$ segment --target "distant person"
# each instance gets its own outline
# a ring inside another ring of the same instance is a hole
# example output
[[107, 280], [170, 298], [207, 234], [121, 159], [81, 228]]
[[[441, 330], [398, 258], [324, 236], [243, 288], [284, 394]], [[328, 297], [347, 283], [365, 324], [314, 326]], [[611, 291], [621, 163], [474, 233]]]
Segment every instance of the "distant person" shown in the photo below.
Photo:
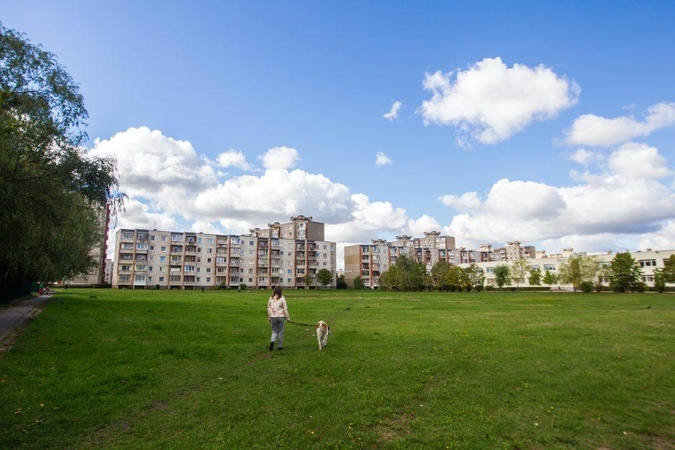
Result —
[[269, 298], [267, 308], [268, 321], [270, 322], [272, 332], [269, 347], [270, 352], [274, 349], [275, 341], [277, 344], [277, 350], [283, 350], [283, 342], [285, 321], [291, 322], [287, 306], [286, 300], [282, 293], [282, 288], [278, 285], [274, 290], [272, 296]]

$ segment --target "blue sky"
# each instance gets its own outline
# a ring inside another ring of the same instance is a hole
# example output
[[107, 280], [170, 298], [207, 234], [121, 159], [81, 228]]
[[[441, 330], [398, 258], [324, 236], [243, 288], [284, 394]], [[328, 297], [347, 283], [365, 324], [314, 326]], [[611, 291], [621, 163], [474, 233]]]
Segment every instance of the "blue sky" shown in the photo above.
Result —
[[326, 239], [344, 244], [435, 231], [455, 237], [458, 245], [473, 249], [485, 242], [499, 247], [514, 239], [554, 254], [566, 247], [588, 252], [675, 248], [675, 192], [673, 165], [675, 134], [675, 32], [675, 1], [466, 2], [151, 1], [2, 1], [0, 20], [55, 54], [80, 86], [90, 117], [88, 151], [95, 156], [114, 154], [119, 161], [121, 188], [129, 197], [126, 212], [120, 215], [116, 226], [240, 234], [302, 213], [326, 224]]

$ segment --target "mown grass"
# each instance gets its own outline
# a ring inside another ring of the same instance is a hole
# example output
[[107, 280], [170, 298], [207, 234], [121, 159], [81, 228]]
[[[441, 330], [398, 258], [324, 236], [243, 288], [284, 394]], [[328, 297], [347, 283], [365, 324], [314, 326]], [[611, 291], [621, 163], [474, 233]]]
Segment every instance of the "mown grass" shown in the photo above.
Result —
[[269, 292], [72, 290], [57, 293], [9, 351], [0, 358], [0, 448], [153, 448], [261, 449], [265, 448], [384, 449], [434, 448], [475, 449], [675, 448], [675, 296], [654, 294], [486, 293], [396, 293], [361, 291], [286, 291], [292, 319], [306, 324], [325, 319], [333, 329], [326, 349], [320, 351], [311, 327], [287, 324], [284, 352], [267, 351], [270, 332], [264, 309]]

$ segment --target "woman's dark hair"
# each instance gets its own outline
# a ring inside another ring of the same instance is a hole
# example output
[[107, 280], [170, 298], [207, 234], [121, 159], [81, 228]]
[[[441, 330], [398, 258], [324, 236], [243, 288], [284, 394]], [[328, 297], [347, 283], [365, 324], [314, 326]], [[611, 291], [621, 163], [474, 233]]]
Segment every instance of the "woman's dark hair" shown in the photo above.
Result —
[[282, 296], [282, 290], [281, 286], [276, 286], [278, 287], [274, 288], [273, 295], [274, 298], [281, 298]]

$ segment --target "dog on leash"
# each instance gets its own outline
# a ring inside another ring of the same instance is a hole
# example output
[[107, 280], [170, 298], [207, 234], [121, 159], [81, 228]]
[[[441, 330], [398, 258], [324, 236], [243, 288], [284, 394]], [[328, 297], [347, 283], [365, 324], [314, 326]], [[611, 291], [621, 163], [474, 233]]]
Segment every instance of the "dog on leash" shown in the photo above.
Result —
[[316, 332], [319, 348], [320, 350], [325, 347], [326, 347], [327, 343], [328, 336], [331, 332], [331, 330], [327, 323], [322, 320], [316, 323]]

